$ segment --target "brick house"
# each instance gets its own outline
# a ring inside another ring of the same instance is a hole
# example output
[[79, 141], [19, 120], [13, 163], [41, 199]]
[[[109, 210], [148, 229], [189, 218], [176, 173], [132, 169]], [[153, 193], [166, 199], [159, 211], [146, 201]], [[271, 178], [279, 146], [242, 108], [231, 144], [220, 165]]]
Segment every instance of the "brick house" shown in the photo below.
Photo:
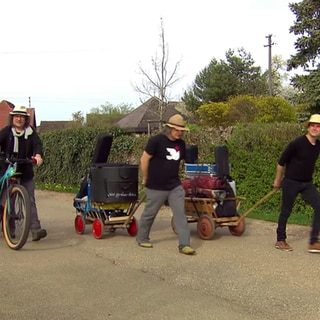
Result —
[[[8, 117], [10, 112], [14, 109], [15, 105], [8, 101], [4, 100], [3, 99], [0, 103], [0, 130], [8, 124]], [[36, 127], [36, 120], [35, 109], [33, 108], [27, 108], [28, 112], [30, 115], [30, 123], [35, 129]]]

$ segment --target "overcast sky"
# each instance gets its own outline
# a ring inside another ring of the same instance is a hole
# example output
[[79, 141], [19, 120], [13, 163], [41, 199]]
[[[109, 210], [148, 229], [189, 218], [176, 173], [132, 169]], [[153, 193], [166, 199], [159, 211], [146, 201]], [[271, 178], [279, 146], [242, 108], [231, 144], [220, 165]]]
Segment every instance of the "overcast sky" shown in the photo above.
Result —
[[135, 107], [140, 105], [139, 94], [133, 90], [132, 83], [141, 83], [137, 65], [139, 61], [147, 70], [150, 66], [150, 61], [159, 51], [160, 19], [163, 19], [165, 34], [169, 49], [169, 67], [182, 60], [179, 73], [183, 78], [174, 88], [171, 94], [173, 100], [178, 100], [192, 84], [195, 76], [214, 59], [225, 59], [225, 52], [229, 49], [237, 49], [242, 47], [251, 54], [257, 65], [265, 71], [268, 65], [267, 35], [273, 34], [272, 55], [278, 55], [285, 59], [295, 53], [294, 46], [295, 37], [288, 32], [296, 17], [289, 9], [287, 0], [197, 0], [119, 0], [115, 1], [101, 0], [13, 0], [0, 2], [0, 23], [0, 100], [7, 100], [16, 105], [28, 105], [31, 96], [31, 106], [36, 108], [37, 122], [44, 120], [71, 120], [73, 112], [82, 111], [84, 115], [92, 109], [109, 102], [114, 105], [128, 103]]

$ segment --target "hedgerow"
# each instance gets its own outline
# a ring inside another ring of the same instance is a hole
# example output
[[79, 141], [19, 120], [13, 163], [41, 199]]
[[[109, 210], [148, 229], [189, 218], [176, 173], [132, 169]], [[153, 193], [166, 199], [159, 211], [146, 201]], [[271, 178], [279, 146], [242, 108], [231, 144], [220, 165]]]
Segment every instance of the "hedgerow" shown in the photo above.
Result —
[[[258, 200], [272, 189], [278, 158], [289, 141], [304, 133], [305, 128], [300, 124], [294, 123], [260, 124], [256, 123], [242, 124], [225, 130], [200, 128], [193, 125], [190, 131], [185, 133], [184, 138], [187, 144], [198, 145], [198, 162], [207, 163], [214, 163], [214, 148], [225, 144], [228, 148], [231, 177], [236, 181], [237, 194], [242, 195], [246, 198], [241, 205], [241, 211], [249, 210]], [[51, 185], [58, 184], [64, 186], [78, 186], [80, 180], [86, 173], [91, 163], [99, 130], [92, 128], [74, 128], [66, 130], [40, 134], [44, 149], [44, 165], [35, 170], [38, 183]], [[122, 130], [113, 128], [108, 131], [113, 135], [113, 142], [108, 162], [138, 164], [143, 150], [149, 137], [145, 135], [139, 136], [132, 134], [128, 134]], [[266, 212], [279, 210], [280, 200], [280, 191], [259, 207]], [[311, 216], [311, 209], [300, 199], [296, 202], [294, 210]], [[320, 171], [319, 162], [317, 162], [314, 178], [315, 183], [320, 186]], [[184, 171], [182, 167], [181, 177], [184, 178]]]

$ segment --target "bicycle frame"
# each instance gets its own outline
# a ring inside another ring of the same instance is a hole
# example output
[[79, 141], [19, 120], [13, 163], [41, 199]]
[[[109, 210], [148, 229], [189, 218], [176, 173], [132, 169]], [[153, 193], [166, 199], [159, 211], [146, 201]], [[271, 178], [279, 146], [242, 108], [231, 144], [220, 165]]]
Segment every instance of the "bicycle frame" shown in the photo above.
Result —
[[[3, 192], [4, 190], [8, 190], [9, 184], [10, 186], [11, 180], [12, 178], [18, 175], [18, 174], [16, 171], [16, 163], [9, 162], [8, 165], [8, 167], [5, 172], [0, 178], [0, 199], [3, 199]], [[9, 197], [9, 193], [7, 193], [7, 198]]]
[[3, 163], [8, 165], [8, 166], [5, 172], [0, 178], [0, 199], [5, 186], [8, 187], [12, 180], [13, 181], [17, 181], [18, 184], [20, 184], [19, 178], [17, 177], [21, 174], [17, 171], [17, 164], [20, 163], [30, 163], [35, 164], [36, 162], [32, 159], [28, 159], [8, 158], [0, 158], [0, 163]]

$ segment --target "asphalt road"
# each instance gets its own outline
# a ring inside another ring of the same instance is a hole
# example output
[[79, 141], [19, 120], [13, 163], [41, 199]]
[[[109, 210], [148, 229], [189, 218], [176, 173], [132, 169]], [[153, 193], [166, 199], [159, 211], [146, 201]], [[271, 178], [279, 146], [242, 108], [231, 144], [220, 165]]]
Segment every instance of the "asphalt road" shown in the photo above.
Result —
[[[0, 273], [1, 299], [0, 320], [31, 319], [73, 319], [82, 320], [128, 319], [208, 319], [223, 320], [238, 319], [317, 320], [320, 315], [319, 277], [320, 271], [320, 255], [307, 253], [308, 227], [288, 226], [289, 243], [294, 247], [294, 252], [282, 252], [273, 248], [275, 237], [275, 224], [246, 218], [246, 232], [240, 237], [231, 236], [227, 228], [217, 228], [213, 240], [206, 241], [199, 238], [195, 224], [190, 224], [192, 245], [198, 251], [196, 256], [186, 256], [177, 252], [177, 236], [172, 232], [170, 224], [170, 212], [165, 208], [160, 211], [151, 233], [154, 249], [138, 248], [134, 238], [129, 236], [126, 230], [121, 229], [98, 240], [91, 235], [91, 226], [87, 226], [87, 232], [83, 235], [76, 234], [73, 226], [75, 214], [72, 204], [73, 195], [38, 191], [37, 196], [39, 212], [43, 226], [48, 230], [48, 237], [36, 243], [29, 240], [22, 250], [14, 251], [8, 248], [0, 234]], [[135, 215], [138, 219], [143, 205]]]

